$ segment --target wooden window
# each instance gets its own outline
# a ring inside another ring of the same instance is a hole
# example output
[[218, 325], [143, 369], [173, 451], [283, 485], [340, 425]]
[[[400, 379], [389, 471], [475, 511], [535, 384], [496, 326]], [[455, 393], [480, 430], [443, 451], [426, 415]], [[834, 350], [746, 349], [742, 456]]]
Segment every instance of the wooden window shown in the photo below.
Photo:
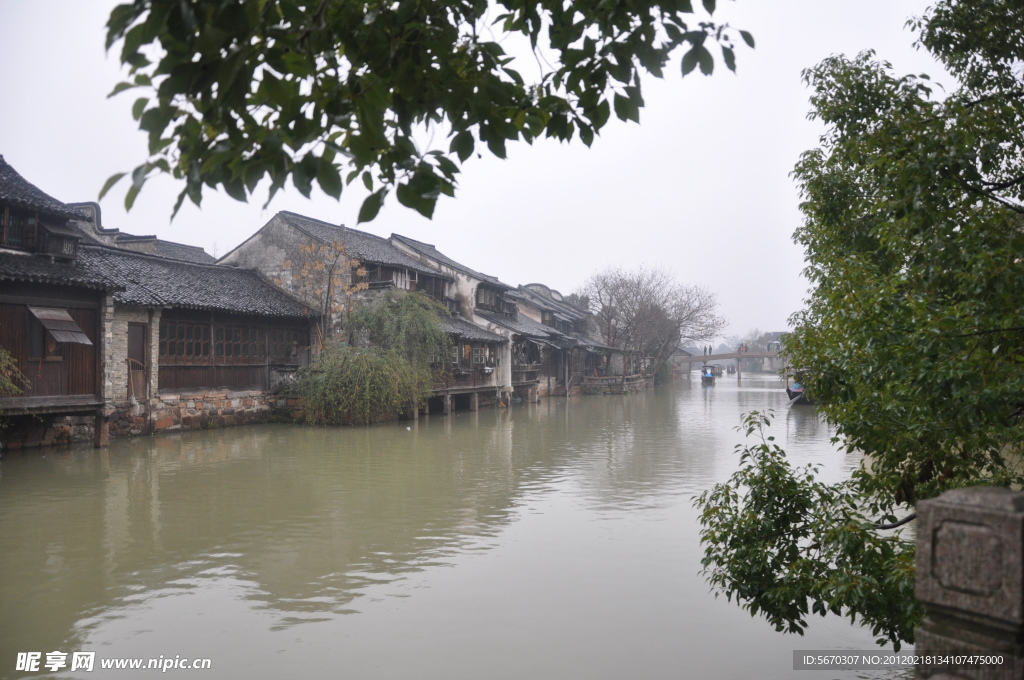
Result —
[[270, 332], [270, 357], [277, 360], [286, 360], [290, 361], [298, 357], [299, 349], [305, 346], [305, 334], [300, 331], [291, 329], [275, 329]]
[[162, 321], [160, 325], [159, 338], [159, 355], [161, 364], [175, 363], [182, 364], [207, 364], [210, 354], [210, 325], [187, 322]]
[[472, 359], [474, 365], [482, 365], [486, 364], [487, 356], [487, 348], [484, 346], [475, 346], [472, 351], [473, 352]]
[[63, 345], [50, 335], [40, 322], [35, 317], [30, 317], [28, 333], [28, 359], [33, 360], [59, 361], [63, 359]]
[[217, 358], [228, 363], [260, 363], [260, 359], [265, 355], [263, 330], [258, 328], [217, 325], [215, 332], [215, 348]]
[[8, 209], [5, 211], [6, 215], [6, 221], [3, 225], [3, 237], [2, 244], [8, 246], [19, 248], [29, 245], [26, 240], [29, 236], [30, 227], [34, 227], [35, 218], [30, 216], [25, 213]]

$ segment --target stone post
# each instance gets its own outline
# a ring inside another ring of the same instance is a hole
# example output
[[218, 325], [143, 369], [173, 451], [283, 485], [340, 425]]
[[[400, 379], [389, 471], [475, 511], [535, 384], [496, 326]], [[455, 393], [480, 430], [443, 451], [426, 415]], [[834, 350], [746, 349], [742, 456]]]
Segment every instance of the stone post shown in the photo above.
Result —
[[443, 414], [450, 417], [452, 409], [452, 398], [451, 394], [446, 393], [443, 398]]
[[1024, 493], [989, 487], [974, 487], [947, 491], [939, 497], [918, 503], [916, 570], [916, 595], [925, 607], [925, 619], [915, 633], [915, 654], [942, 657], [951, 654], [1004, 655], [1004, 665], [918, 665], [916, 678], [939, 680], [1006, 680], [1024, 678]]
[[94, 418], [94, 448], [104, 448], [109, 446], [110, 437], [109, 430], [109, 422], [106, 413], [104, 409], [100, 409], [96, 411]]
[[479, 393], [473, 392], [470, 396], [470, 402], [469, 411], [478, 411], [479, 407]]

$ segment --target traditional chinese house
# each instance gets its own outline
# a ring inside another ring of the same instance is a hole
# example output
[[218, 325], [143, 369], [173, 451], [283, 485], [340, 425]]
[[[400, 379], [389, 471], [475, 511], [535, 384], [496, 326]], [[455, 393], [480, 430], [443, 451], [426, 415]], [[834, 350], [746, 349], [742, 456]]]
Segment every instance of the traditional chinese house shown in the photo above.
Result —
[[15, 373], [10, 378], [21, 388], [14, 394], [0, 395], [0, 413], [15, 419], [3, 434], [4, 439], [41, 443], [69, 439], [73, 428], [91, 429], [94, 418], [104, 406], [101, 342], [104, 305], [117, 285], [100, 273], [84, 269], [78, 259], [80, 236], [68, 223], [85, 217], [28, 182], [0, 156], [0, 346], [10, 355]]
[[82, 245], [79, 262], [85, 270], [102, 274], [118, 286], [107, 321], [116, 364], [110, 368], [108, 403], [112, 406], [118, 429], [137, 430], [198, 426], [229, 415], [234, 422], [268, 410], [266, 399], [277, 384], [309, 361], [311, 309], [264, 280], [256, 271], [166, 258], [99, 245]]

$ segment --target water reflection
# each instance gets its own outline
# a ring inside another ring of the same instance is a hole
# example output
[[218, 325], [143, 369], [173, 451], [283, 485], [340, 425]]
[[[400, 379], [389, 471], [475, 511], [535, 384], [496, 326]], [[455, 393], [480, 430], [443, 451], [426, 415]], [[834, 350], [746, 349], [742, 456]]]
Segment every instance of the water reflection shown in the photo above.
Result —
[[[353, 677], [668, 677], [686, 666], [714, 677], [719, 660], [706, 652], [717, 644], [734, 644], [738, 624], [755, 637], [745, 643], [775, 660], [775, 676], [755, 662], [760, 677], [789, 677], [791, 648], [809, 643], [782, 638], [755, 619], [712, 599], [696, 573], [700, 563], [691, 495], [735, 470], [738, 417], [743, 410], [781, 408], [772, 431], [797, 456], [843, 467], [844, 455], [830, 449], [828, 429], [810, 409], [785, 411], [785, 397], [774, 378], [722, 379], [714, 389], [688, 383], [635, 396], [557, 400], [364, 429], [316, 429], [276, 426], [216, 430], [117, 442], [107, 451], [77, 450], [5, 458], [0, 484], [0, 650], [0, 677], [12, 677], [17, 651], [96, 650], [100, 655], [142, 657], [179, 654], [216, 660], [207, 677], [268, 677], [336, 671], [340, 651]], [[870, 646], [870, 637], [834, 621], [821, 628], [818, 644]]]

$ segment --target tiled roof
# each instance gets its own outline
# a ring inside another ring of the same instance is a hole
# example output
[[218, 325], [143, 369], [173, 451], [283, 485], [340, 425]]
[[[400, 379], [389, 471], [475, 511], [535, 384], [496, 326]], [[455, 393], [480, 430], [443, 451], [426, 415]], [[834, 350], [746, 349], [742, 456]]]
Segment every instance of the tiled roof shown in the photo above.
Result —
[[473, 341], [506, 343], [507, 339], [499, 335], [483, 329], [463, 319], [456, 317], [447, 317], [442, 319], [442, 325], [445, 331], [450, 334], [460, 336], [468, 340]]
[[277, 215], [296, 228], [327, 244], [339, 242], [344, 244], [348, 255], [364, 263], [382, 264], [390, 266], [402, 267], [433, 276], [448, 279], [452, 278], [436, 269], [411, 257], [394, 246], [386, 239], [364, 232], [332, 224], [286, 211], [281, 211]]
[[48, 258], [29, 254], [0, 251], [0, 281], [16, 281], [32, 283], [78, 286], [102, 290], [110, 290], [118, 287], [115, 283], [100, 273], [88, 270], [77, 265], [54, 263]]
[[564, 301], [560, 301], [542, 294], [537, 291], [532, 289], [531, 286], [541, 286], [544, 284], [529, 284], [519, 286], [516, 293], [520, 298], [529, 302], [539, 308], [558, 313], [562, 316], [563, 320], [572, 320], [578, 318], [586, 317], [587, 310], [581, 309], [570, 303]]
[[124, 290], [114, 294], [115, 302], [145, 306], [178, 307], [217, 310], [245, 314], [285, 317], [308, 316], [311, 312], [305, 306], [262, 279], [255, 271], [224, 266], [193, 263], [163, 258], [110, 247], [82, 245], [79, 250], [79, 266], [88, 272], [102, 275], [120, 285]]
[[156, 254], [163, 257], [191, 262], [199, 264], [212, 264], [216, 262], [215, 258], [200, 247], [160, 239], [156, 239], [155, 243], [156, 247]]
[[0, 202], [8, 203], [15, 206], [69, 219], [87, 219], [84, 215], [74, 210], [65, 204], [48, 195], [26, 180], [0, 156]]
[[392, 234], [391, 238], [402, 243], [411, 249], [433, 260], [453, 268], [479, 280], [507, 289], [512, 289], [513, 287], [503, 283], [496, 277], [478, 272], [455, 261], [438, 251], [434, 245], [422, 242], [397, 234]]
[[523, 314], [519, 314], [514, 318], [492, 313], [477, 311], [477, 315], [523, 336], [550, 340], [557, 338], [563, 338], [566, 336], [555, 329], [539, 323]]

